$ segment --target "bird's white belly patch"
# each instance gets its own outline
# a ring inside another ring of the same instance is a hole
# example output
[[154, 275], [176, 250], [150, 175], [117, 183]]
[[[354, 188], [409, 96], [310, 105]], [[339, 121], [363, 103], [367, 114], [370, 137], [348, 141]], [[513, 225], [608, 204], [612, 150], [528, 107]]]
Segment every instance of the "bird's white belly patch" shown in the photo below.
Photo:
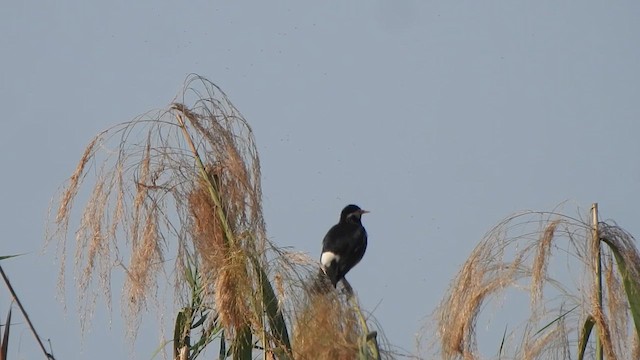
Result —
[[321, 263], [324, 269], [330, 266], [332, 262], [337, 261], [335, 262], [339, 261], [340, 257], [340, 256], [333, 253], [334, 252], [326, 251], [328, 252], [323, 252], [321, 256]]

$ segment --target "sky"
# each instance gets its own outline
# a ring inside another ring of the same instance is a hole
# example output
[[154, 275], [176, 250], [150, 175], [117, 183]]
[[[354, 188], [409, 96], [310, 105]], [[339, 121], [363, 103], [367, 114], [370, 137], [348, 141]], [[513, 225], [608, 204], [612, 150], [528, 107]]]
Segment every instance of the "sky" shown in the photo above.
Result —
[[[188, 73], [198, 73], [220, 86], [252, 126], [261, 158], [264, 213], [271, 241], [319, 257], [322, 238], [346, 204], [355, 203], [372, 212], [362, 220], [370, 236], [366, 257], [348, 276], [364, 308], [374, 313], [391, 343], [415, 354], [415, 335], [423, 329], [464, 260], [485, 233], [502, 218], [521, 210], [550, 210], [565, 200], [585, 211], [598, 201], [602, 218], [612, 219], [636, 236], [640, 233], [636, 203], [640, 202], [640, 144], [640, 4], [636, 2], [509, 2], [397, 1], [303, 2], [129, 1], [88, 2], [63, 0], [54, 2], [10, 2], [0, 10], [0, 104], [3, 108], [0, 135], [0, 222], [4, 229], [0, 243], [0, 255], [26, 254], [1, 262], [42, 337], [51, 340], [56, 359], [150, 358], [161, 343], [154, 316], [146, 317], [137, 341], [129, 348], [119, 309], [119, 288], [114, 288], [112, 312], [99, 302], [90, 328], [81, 333], [72, 278], [68, 280], [66, 307], [56, 297], [58, 263], [52, 248], [43, 249], [47, 211], [52, 197], [72, 172], [86, 144], [99, 131], [153, 109], [165, 108], [180, 91]], [[20, 316], [15, 311], [10, 354], [17, 359], [39, 358], [39, 351]], [[4, 286], [0, 290], [0, 319], [10, 306], [10, 297]]]

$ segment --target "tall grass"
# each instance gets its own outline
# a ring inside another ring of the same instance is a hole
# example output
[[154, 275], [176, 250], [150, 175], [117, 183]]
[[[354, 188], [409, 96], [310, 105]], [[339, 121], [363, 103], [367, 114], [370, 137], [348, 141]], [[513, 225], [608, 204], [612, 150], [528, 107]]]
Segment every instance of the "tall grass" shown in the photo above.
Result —
[[514, 291], [521, 291], [529, 296], [529, 312], [521, 326], [510, 324], [512, 330], [506, 330], [501, 342], [495, 344], [497, 359], [565, 359], [600, 358], [599, 348], [606, 359], [639, 359], [640, 307], [638, 298], [640, 286], [640, 257], [632, 236], [614, 223], [585, 220], [557, 212], [524, 212], [505, 219], [487, 233], [468, 258], [453, 281], [435, 314], [437, 340], [433, 346], [443, 359], [463, 359], [468, 360], [484, 358], [478, 346], [478, 319], [489, 303], [499, 304]]
[[[202, 77], [192, 75], [187, 80], [183, 92], [167, 109], [148, 113], [100, 133], [89, 143], [76, 168], [60, 195], [49, 238], [57, 239], [58, 255], [61, 261], [61, 284], [65, 278], [65, 264], [70, 246], [68, 238], [74, 206], [87, 178], [94, 181], [82, 210], [73, 245], [78, 294], [85, 326], [93, 311], [96, 299], [101, 297], [110, 305], [112, 272], [122, 268], [126, 276], [122, 296], [131, 334], [137, 333], [141, 315], [152, 301], [157, 301], [158, 291], [168, 279], [174, 286], [179, 301], [174, 332], [174, 358], [196, 358], [207, 345], [217, 340], [220, 358], [249, 359], [258, 351], [264, 358], [297, 359], [333, 358], [334, 354], [357, 354], [362, 360], [380, 352], [368, 350], [377, 339], [367, 329], [366, 321], [353, 321], [362, 317], [358, 307], [332, 295], [311, 297], [305, 283], [317, 273], [317, 263], [304, 254], [285, 251], [268, 240], [261, 206], [260, 162], [252, 131], [247, 122], [219, 88]], [[317, 356], [319, 343], [327, 357]], [[195, 328], [202, 329], [199, 337], [192, 334]], [[323, 341], [325, 336], [341, 341]]]

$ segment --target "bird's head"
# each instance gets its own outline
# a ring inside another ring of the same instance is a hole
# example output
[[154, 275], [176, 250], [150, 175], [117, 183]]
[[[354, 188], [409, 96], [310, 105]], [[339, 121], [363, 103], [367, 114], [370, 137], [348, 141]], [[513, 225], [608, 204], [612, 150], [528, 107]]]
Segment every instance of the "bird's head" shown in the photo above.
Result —
[[352, 205], [348, 205], [342, 210], [340, 218], [340, 222], [360, 222], [362, 215], [369, 212], [369, 211], [361, 209], [359, 206], [351, 204]]

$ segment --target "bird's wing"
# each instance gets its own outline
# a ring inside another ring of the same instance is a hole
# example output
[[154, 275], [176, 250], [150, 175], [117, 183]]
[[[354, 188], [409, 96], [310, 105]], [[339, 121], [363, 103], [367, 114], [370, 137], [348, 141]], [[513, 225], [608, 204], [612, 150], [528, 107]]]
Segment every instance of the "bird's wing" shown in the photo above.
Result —
[[352, 244], [351, 238], [352, 230], [344, 224], [337, 224], [331, 228], [325, 236], [323, 240], [323, 246], [322, 253], [329, 251], [338, 254], [343, 254], [347, 253]]
[[352, 235], [352, 237], [348, 240], [349, 245], [346, 251], [349, 261], [343, 264], [341, 271], [342, 276], [343, 276], [356, 265], [360, 262], [363, 257], [366, 250], [367, 244], [367, 236], [366, 232], [364, 228], [360, 227], [360, 231], [358, 231]]
[[323, 241], [323, 253], [330, 252], [340, 256], [339, 260], [336, 262], [337, 268], [337, 279], [341, 278], [359, 262], [362, 258], [366, 249], [366, 231], [360, 226], [348, 224], [338, 224], [330, 229]]

